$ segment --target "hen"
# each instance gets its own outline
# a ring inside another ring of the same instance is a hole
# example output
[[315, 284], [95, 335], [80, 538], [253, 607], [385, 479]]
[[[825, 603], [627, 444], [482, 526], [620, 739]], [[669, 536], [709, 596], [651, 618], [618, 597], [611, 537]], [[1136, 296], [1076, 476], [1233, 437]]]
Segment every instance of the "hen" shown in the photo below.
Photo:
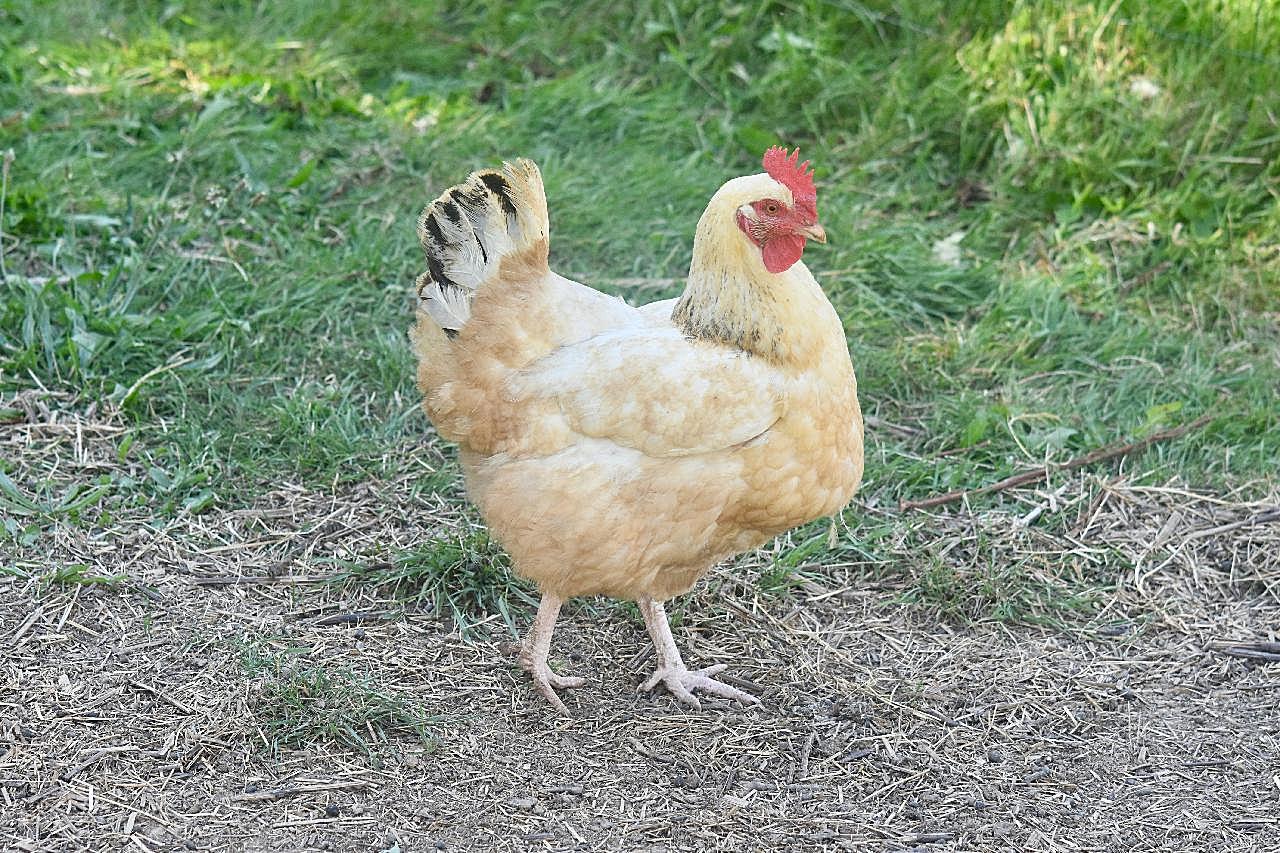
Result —
[[519, 574], [537, 583], [543, 596], [518, 658], [549, 702], [567, 714], [556, 689], [581, 686], [585, 680], [554, 673], [547, 660], [557, 615], [566, 597], [598, 594], [637, 601], [655, 646], [657, 668], [640, 689], [663, 683], [676, 698], [699, 708], [695, 690], [751, 704], [755, 697], [715, 678], [725, 665], [688, 670], [671, 634], [662, 602], [686, 591], [719, 560], [756, 547], [782, 531], [840, 510], [856, 490], [863, 471], [863, 427], [853, 370], [841, 321], [801, 258], [807, 240], [825, 242], [810, 165], [776, 146], [764, 154], [765, 173], [731, 179], [715, 193], [697, 225], [687, 286], [679, 298], [636, 307], [560, 276], [548, 267], [549, 226], [542, 176], [529, 159], [472, 174], [465, 183], [448, 189], [424, 210], [417, 225], [429, 269], [417, 279], [419, 304], [412, 336], [425, 411], [441, 436], [457, 443], [469, 494]]

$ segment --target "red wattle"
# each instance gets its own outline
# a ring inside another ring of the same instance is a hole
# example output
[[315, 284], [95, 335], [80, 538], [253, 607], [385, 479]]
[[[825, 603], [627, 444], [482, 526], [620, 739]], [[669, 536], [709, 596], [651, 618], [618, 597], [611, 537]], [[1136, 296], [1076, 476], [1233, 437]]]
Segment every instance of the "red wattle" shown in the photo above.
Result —
[[768, 271], [775, 274], [784, 272], [801, 259], [805, 245], [805, 238], [794, 234], [784, 234], [770, 237], [764, 244], [762, 252], [764, 264]]

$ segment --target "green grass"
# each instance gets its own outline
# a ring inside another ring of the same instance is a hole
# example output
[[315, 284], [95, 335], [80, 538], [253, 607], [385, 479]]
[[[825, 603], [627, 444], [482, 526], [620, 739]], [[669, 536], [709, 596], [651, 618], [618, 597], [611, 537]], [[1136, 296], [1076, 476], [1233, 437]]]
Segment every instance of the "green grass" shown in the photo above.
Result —
[[353, 564], [338, 573], [332, 582], [340, 586], [377, 587], [418, 604], [428, 604], [435, 612], [449, 615], [460, 632], [466, 636], [472, 623], [493, 612], [499, 612], [513, 633], [516, 625], [508, 610], [508, 598], [516, 598], [536, 607], [536, 593], [531, 593], [529, 584], [522, 582], [512, 574], [508, 557], [485, 532], [481, 530], [426, 542], [414, 548], [394, 554], [387, 560]]
[[384, 742], [394, 736], [409, 734], [430, 745], [429, 731], [435, 721], [406, 697], [375, 685], [368, 677], [347, 669], [308, 661], [308, 649], [296, 647], [278, 649], [263, 644], [244, 647], [240, 659], [246, 675], [253, 680], [251, 711], [262, 726], [272, 752], [326, 741], [378, 758]]
[[46, 582], [51, 584], [69, 586], [79, 585], [86, 586], [100, 586], [110, 590], [120, 589], [128, 581], [124, 575], [100, 575], [95, 573], [87, 566], [83, 564], [69, 564], [59, 567], [49, 574]]
[[[420, 264], [412, 221], [423, 203], [473, 169], [524, 154], [541, 163], [552, 209], [554, 267], [583, 280], [680, 277], [687, 269], [693, 225], [710, 195], [726, 178], [756, 170], [766, 144], [796, 144], [817, 163], [821, 213], [832, 243], [806, 257], [843, 315], [867, 411], [923, 431], [918, 440], [877, 433], [869, 449], [865, 494], [885, 503], [993, 481], [1027, 464], [1059, 460], [1209, 413], [1206, 429], [1150, 451], [1130, 469], [1142, 477], [1226, 488], [1274, 474], [1280, 447], [1280, 203], [1280, 8], [1271, 0], [1086, 3], [803, 0], [719, 5], [687, 2], [593, 3], [566, 19], [555, 4], [145, 3], [9, 1], [0, 7], [0, 149], [13, 149], [2, 215], [5, 272], [0, 307], [0, 422], [16, 418], [15, 392], [69, 394], [81, 410], [94, 401], [124, 410], [129, 428], [119, 447], [148, 477], [106, 477], [65, 494], [31, 478], [0, 492], [8, 538], [27, 541], [53, 525], [97, 525], [123, 507], [149, 503], [161, 518], [214, 506], [238, 507], [285, 478], [319, 488], [395, 475], [428, 428], [415, 408], [406, 340], [412, 279]], [[958, 266], [936, 257], [934, 244], [960, 231]], [[401, 560], [438, 575], [430, 554]]]

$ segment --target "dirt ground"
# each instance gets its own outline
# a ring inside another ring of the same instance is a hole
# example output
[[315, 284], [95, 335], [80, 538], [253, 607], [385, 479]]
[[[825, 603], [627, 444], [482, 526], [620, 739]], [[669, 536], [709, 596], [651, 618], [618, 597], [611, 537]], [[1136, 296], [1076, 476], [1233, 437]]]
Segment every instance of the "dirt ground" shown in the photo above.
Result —
[[[1079, 629], [948, 618], [927, 603], [905, 603], [918, 578], [851, 562], [820, 566], [788, 594], [765, 594], [756, 582], [770, 562], [767, 553], [718, 569], [688, 598], [675, 634], [691, 663], [725, 662], [763, 704], [747, 710], [706, 699], [700, 713], [634, 690], [653, 663], [641, 622], [627, 607], [603, 601], [578, 601], [563, 614], [552, 654], [592, 683], [565, 696], [574, 718], [556, 717], [512, 661], [509, 628], [496, 613], [461, 637], [453, 619], [372, 589], [323, 583], [338, 556], [352, 558], [432, 536], [441, 518], [408, 494], [409, 481], [372, 483], [338, 495], [285, 486], [265, 494], [248, 510], [214, 510], [153, 528], [141, 514], [98, 533], [63, 530], [8, 562], [28, 568], [79, 562], [84, 575], [125, 575], [124, 584], [62, 583], [0, 575], [0, 834], [5, 850], [771, 850], [1280, 851], [1280, 534], [1274, 493], [1257, 502], [1177, 487], [1139, 488], [1119, 478], [1073, 480], [1050, 494], [1028, 490], [1029, 514], [949, 512], [903, 516], [903, 549], [925, 547], [956, 565], [1066, 550], [1128, 569]], [[370, 752], [322, 736], [274, 752], [282, 718], [347, 721], [376, 693], [426, 711], [420, 735], [370, 719], [357, 734]], [[81, 430], [78, 451], [92, 470], [95, 432]], [[1065, 534], [1039, 529], [1055, 513], [1069, 513]], [[523, 627], [532, 611], [513, 599], [512, 618]]]

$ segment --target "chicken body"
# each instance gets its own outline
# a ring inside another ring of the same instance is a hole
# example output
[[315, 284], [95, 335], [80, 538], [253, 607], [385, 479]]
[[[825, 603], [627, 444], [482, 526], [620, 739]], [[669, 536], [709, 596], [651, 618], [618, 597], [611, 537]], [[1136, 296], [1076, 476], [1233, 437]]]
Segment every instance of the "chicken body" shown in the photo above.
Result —
[[[419, 281], [420, 307], [413, 337], [425, 409], [441, 435], [458, 442], [469, 495], [521, 575], [536, 582], [545, 597], [521, 658], [546, 696], [563, 711], [554, 689], [582, 683], [551, 672], [545, 658], [559, 602], [571, 596], [599, 594], [639, 601], [658, 652], [659, 669], [645, 687], [663, 682], [680, 698], [697, 705], [694, 688], [750, 702], [754, 698], [711, 677], [723, 667], [690, 672], [679, 659], [660, 603], [687, 590], [720, 559], [754, 548], [780, 532], [843, 508], [862, 475], [862, 419], [842, 323], [811, 274], [799, 260], [780, 272], [770, 272], [739, 217], [744, 206], [764, 198], [799, 208], [789, 189], [767, 174], [730, 180], [712, 199], [698, 226], [688, 286], [682, 297], [637, 308], [556, 274], [547, 267], [547, 217], [540, 175], [528, 160], [495, 171], [479, 173], [429, 206], [419, 225], [430, 269]], [[823, 237], [815, 217], [807, 232]]]

